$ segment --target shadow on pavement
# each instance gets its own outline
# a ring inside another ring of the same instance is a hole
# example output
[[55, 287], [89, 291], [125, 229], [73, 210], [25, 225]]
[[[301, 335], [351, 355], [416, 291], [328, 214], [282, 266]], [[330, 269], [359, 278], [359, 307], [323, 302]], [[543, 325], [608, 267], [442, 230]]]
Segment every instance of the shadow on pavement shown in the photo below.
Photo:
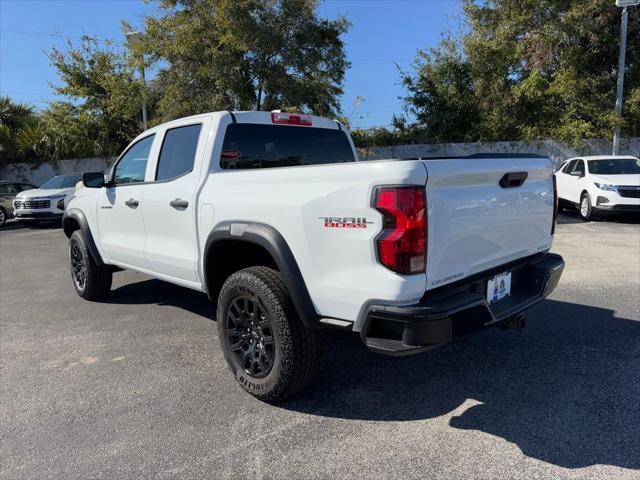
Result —
[[558, 225], [586, 223], [580, 217], [577, 213], [571, 212], [570, 213], [565, 211], [566, 212], [559, 213], [557, 220]]
[[586, 224], [593, 222], [598, 223], [609, 223], [632, 224], [640, 224], [640, 214], [608, 214], [597, 216], [589, 222], [585, 222], [580, 216], [578, 210], [566, 210], [566, 209], [558, 214], [558, 225], [569, 224], [577, 224], [581, 223]]
[[108, 297], [102, 301], [106, 303], [140, 305], [151, 304], [175, 306], [215, 321], [215, 307], [213, 303], [209, 301], [206, 294], [155, 279], [150, 279], [130, 284], [127, 284], [112, 290]]
[[[324, 351], [320, 369], [311, 385], [302, 394], [278, 407], [311, 415], [368, 421], [407, 421], [427, 419], [449, 414], [461, 408], [449, 422], [453, 428], [486, 432], [518, 445], [525, 455], [567, 468], [604, 464], [636, 469], [640, 468], [640, 321], [615, 317], [612, 310], [551, 300], [547, 300], [528, 313], [528, 324], [523, 332], [490, 330], [461, 339], [438, 350], [410, 357], [398, 358], [377, 355], [367, 351], [357, 335], [330, 331], [325, 332]], [[204, 294], [156, 280], [148, 280], [115, 288], [107, 303], [173, 305], [214, 320], [214, 307]]]
[[319, 373], [311, 387], [281, 407], [314, 415], [372, 421], [404, 421], [426, 419], [448, 414], [470, 399], [475, 402], [450, 420], [451, 427], [490, 433], [515, 444], [528, 456], [568, 468], [602, 464], [640, 469], [640, 321], [616, 318], [611, 310], [548, 300], [529, 313], [527, 328], [522, 332], [501, 332], [495, 329], [464, 339], [438, 350], [407, 358], [383, 357], [367, 352], [355, 335], [329, 335]]
[[5, 231], [25, 229], [56, 229], [61, 228], [61, 221], [44, 221], [36, 225], [26, 225], [18, 221], [14, 220], [9, 220], [0, 228], [0, 232]]

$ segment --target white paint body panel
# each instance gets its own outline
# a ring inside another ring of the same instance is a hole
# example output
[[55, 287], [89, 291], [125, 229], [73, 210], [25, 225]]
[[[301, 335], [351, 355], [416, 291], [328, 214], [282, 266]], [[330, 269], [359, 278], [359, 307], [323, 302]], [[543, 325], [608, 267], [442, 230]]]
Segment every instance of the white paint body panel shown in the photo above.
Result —
[[[198, 122], [203, 123], [193, 172], [173, 181], [116, 187], [127, 198], [126, 189], [139, 188], [143, 190], [138, 226], [144, 241], [135, 243], [138, 253], [130, 251], [123, 253], [114, 248], [121, 227], [115, 218], [101, 222], [97, 198], [109, 189], [81, 189], [71, 201], [69, 207], [83, 210], [105, 262], [141, 271], [171, 282], [199, 290], [204, 290], [203, 253], [208, 234], [223, 221], [258, 222], [275, 228], [285, 239], [296, 260], [317, 313], [323, 317], [355, 321], [354, 330], [359, 331], [368, 304], [377, 300], [402, 306], [418, 302], [433, 281], [461, 271], [460, 277], [550, 248], [553, 198], [551, 163], [545, 159], [526, 159], [398, 161], [389, 160], [245, 170], [221, 170], [219, 164], [224, 134], [232, 119], [228, 112], [217, 112], [174, 121], [151, 129], [157, 137], [151, 152], [145, 182], [153, 182], [161, 140], [166, 129]], [[426, 185], [429, 231], [427, 274], [405, 276], [397, 274], [377, 263], [374, 239], [382, 229], [382, 217], [371, 205], [373, 189], [380, 185]], [[322, 217], [367, 217], [368, 228], [339, 229], [325, 228]], [[529, 170], [530, 175], [524, 187], [504, 190], [496, 183], [505, 172]], [[238, 112], [234, 114], [239, 123], [271, 123], [271, 114], [263, 112]], [[188, 211], [172, 212], [168, 204], [175, 196], [189, 201]], [[313, 127], [344, 128], [334, 121], [313, 117]], [[285, 126], [282, 128], [311, 128], [299, 126]]]
[[[141, 208], [146, 232], [146, 239], [144, 253], [149, 266], [153, 271], [196, 284], [201, 282], [198, 271], [199, 250], [197, 240], [197, 193], [202, 182], [202, 168], [204, 163], [208, 163], [208, 159], [205, 155], [211, 118], [203, 118], [190, 124], [202, 124], [193, 168], [191, 172], [170, 181], [155, 182], [157, 166], [157, 156], [150, 160], [149, 174], [149, 183], [143, 186], [145, 190], [145, 201]], [[183, 200], [188, 202], [188, 208], [175, 208], [170, 205], [171, 200]], [[157, 137], [162, 137], [166, 127], [157, 133]]]
[[[551, 246], [551, 233], [554, 201], [552, 163], [547, 158], [484, 158], [480, 159], [459, 159], [427, 160], [426, 165], [429, 177], [427, 185], [428, 235], [427, 271], [427, 289], [435, 288], [514, 260], [548, 250]], [[528, 172], [528, 177], [522, 186], [513, 188], [502, 188], [498, 183], [504, 174], [509, 172]]]
[[146, 232], [142, 217], [141, 207], [133, 208], [128, 206], [124, 203], [129, 200], [137, 200], [141, 206], [144, 202], [145, 189], [143, 185], [127, 185], [126, 187], [110, 188], [102, 188], [98, 190], [97, 199], [97, 220], [102, 247], [109, 262], [120, 265], [124, 265], [136, 269], [148, 269], [149, 267], [143, 251], [146, 239]]
[[[381, 183], [423, 185], [426, 181], [426, 172], [422, 164], [414, 162], [377, 161], [347, 163], [322, 166], [292, 167], [243, 171], [226, 171], [211, 175], [207, 188], [203, 190], [201, 201], [213, 205], [214, 224], [230, 220], [265, 223], [273, 227], [283, 235], [297, 262], [317, 312], [324, 316], [354, 320], [360, 313], [361, 307], [369, 300], [376, 299], [396, 303], [413, 303], [424, 294], [425, 275], [400, 276], [381, 266], [376, 259], [374, 239], [381, 230], [381, 215], [370, 206], [373, 188]], [[329, 216], [365, 217], [373, 223], [362, 229], [326, 229], [321, 218]], [[209, 232], [201, 231], [201, 244]]]

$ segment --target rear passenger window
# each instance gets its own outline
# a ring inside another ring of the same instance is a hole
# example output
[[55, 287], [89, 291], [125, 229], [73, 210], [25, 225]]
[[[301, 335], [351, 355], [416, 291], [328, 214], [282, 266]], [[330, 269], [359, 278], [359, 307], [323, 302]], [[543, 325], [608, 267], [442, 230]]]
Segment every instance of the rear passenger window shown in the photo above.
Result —
[[160, 181], [173, 179], [192, 171], [200, 132], [201, 128], [201, 124], [193, 125], [175, 128], [171, 129], [166, 132], [160, 153], [156, 176], [156, 180]]
[[226, 130], [220, 162], [221, 168], [226, 169], [247, 169], [326, 164], [356, 161], [347, 136], [343, 130], [319, 128], [257, 124], [230, 124]]

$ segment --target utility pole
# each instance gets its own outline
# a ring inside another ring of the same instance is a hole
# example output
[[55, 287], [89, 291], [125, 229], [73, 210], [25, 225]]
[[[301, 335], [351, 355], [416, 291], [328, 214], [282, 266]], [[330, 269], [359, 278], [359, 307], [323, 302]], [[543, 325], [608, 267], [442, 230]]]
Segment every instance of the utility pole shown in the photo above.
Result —
[[143, 128], [146, 131], [148, 127], [147, 121], [147, 117], [146, 94], [146, 84], [144, 64], [144, 60], [143, 60], [140, 67], [142, 84], [143, 86], [141, 101]]
[[640, 2], [640, 0], [616, 0], [616, 5], [622, 8], [621, 28], [620, 39], [620, 47], [618, 63], [616, 101], [615, 105], [616, 115], [616, 124], [613, 141], [613, 155], [618, 155], [620, 150], [621, 125], [622, 120], [623, 93], [626, 47], [628, 16], [628, 7], [637, 6]]
[[[143, 88], [142, 93], [141, 104], [143, 127], [144, 130], [147, 130], [148, 126], [147, 121], [146, 93], [146, 84], [144, 62], [144, 55], [139, 65], [140, 71], [142, 84]], [[132, 37], [136, 36], [141, 35], [141, 31], [130, 31], [124, 33], [128, 37]]]

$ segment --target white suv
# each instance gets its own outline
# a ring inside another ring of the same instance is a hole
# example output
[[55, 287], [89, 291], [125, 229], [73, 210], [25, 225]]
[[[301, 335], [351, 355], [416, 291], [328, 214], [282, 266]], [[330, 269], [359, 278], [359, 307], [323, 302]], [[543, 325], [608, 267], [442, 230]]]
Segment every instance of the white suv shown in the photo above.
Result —
[[560, 206], [565, 207], [577, 207], [582, 218], [586, 221], [591, 220], [596, 214], [607, 213], [640, 213], [640, 161], [637, 157], [629, 156], [586, 156], [567, 160], [556, 173], [557, 187]]
[[15, 218], [25, 224], [34, 225], [42, 221], [60, 220], [71, 197], [75, 191], [76, 184], [82, 180], [82, 174], [78, 173], [55, 176], [38, 188], [21, 192], [17, 194], [13, 203]]

